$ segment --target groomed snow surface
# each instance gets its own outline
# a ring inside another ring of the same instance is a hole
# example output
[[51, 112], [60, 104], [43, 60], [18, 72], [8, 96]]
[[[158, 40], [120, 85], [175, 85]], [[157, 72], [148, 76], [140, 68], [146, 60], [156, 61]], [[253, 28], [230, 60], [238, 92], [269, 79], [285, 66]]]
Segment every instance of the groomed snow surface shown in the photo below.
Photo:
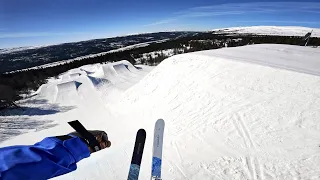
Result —
[[[46, 137], [69, 133], [73, 130], [67, 125], [67, 121], [78, 119], [89, 129], [99, 129], [107, 131], [112, 144], [111, 148], [101, 151], [78, 163], [78, 171], [55, 178], [61, 180], [78, 179], [117, 179], [122, 180], [127, 178], [136, 133], [139, 128], [144, 128], [148, 134], [141, 166], [140, 179], [149, 179], [151, 170], [151, 157], [154, 122], [161, 117], [167, 122], [164, 134], [163, 167], [162, 172], [163, 179], [275, 179], [320, 179], [320, 90], [320, 49], [296, 46], [266, 44], [213, 50], [177, 55], [163, 61], [148, 74], [151, 68], [146, 66], [141, 66], [137, 69], [126, 61], [101, 65], [89, 65], [66, 72], [57, 79], [53, 79], [39, 89], [34, 96], [21, 104], [36, 106], [27, 114], [2, 116], [0, 122], [4, 119], [24, 122], [26, 127], [38, 122], [44, 123], [31, 129], [28, 133], [15, 137], [7, 136], [12, 139], [2, 142], [1, 146], [20, 144], [32, 144]], [[55, 112], [44, 114], [38, 113], [50, 108], [55, 107]], [[1, 125], [2, 131], [11, 132], [9, 128], [16, 127]], [[38, 127], [45, 129], [40, 131]]]

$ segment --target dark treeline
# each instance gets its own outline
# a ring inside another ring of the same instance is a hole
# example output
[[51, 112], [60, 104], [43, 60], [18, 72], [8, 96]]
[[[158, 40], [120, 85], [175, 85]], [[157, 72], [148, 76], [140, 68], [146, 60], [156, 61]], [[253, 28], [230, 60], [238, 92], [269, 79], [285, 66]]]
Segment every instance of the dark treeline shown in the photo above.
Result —
[[[303, 45], [302, 37], [273, 36], [243, 35], [235, 35], [233, 36], [221, 34], [214, 34], [207, 32], [209, 33], [200, 33], [191, 37], [184, 37], [160, 43], [153, 43], [148, 46], [122, 51], [110, 53], [94, 57], [89, 57], [78, 61], [74, 61], [52, 67], [35, 69], [28, 70], [5, 74], [0, 74], [0, 84], [10, 87], [14, 93], [11, 98], [7, 98], [6, 102], [12, 102], [21, 98], [18, 94], [26, 94], [32, 90], [37, 90], [39, 86], [46, 82], [49, 77], [54, 77], [71, 69], [80, 67], [89, 64], [112, 62], [123, 60], [127, 60], [133, 64], [136, 64], [138, 58], [141, 64], [153, 65], [157, 64], [169, 56], [162, 53], [160, 53], [155, 58], [150, 55], [146, 56], [142, 55], [152, 52], [170, 49], [173, 49], [173, 54], [177, 54], [196, 51], [214, 49], [225, 47], [233, 47], [254, 44], [269, 43], [280, 44]], [[320, 38], [311, 38], [308, 45], [311, 46], [320, 46]], [[1, 85], [0, 87], [0, 93], [1, 91]]]

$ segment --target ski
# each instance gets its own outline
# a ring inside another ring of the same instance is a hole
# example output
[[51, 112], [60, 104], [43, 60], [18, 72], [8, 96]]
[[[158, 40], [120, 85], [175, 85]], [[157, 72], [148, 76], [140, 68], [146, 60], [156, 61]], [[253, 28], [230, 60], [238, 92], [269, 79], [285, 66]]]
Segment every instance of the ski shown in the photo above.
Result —
[[141, 162], [143, 153], [146, 136], [146, 131], [143, 129], [139, 129], [136, 136], [136, 139], [133, 152], [130, 168], [128, 178], [128, 180], [138, 180], [140, 169]]
[[156, 122], [154, 130], [153, 149], [152, 166], [151, 179], [154, 180], [161, 180], [161, 172], [162, 156], [163, 142], [163, 138], [165, 123], [163, 119], [160, 119], [156, 121]]

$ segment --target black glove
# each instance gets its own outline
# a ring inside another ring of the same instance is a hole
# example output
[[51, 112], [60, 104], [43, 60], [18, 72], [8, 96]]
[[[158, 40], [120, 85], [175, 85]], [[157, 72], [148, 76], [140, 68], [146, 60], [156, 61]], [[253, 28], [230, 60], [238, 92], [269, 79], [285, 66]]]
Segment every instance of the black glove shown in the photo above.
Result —
[[[101, 149], [109, 148], [111, 146], [111, 142], [108, 139], [107, 133], [103, 131], [97, 130], [91, 130], [87, 131], [89, 132], [96, 138], [100, 145]], [[71, 138], [73, 137], [71, 136], [76, 136], [78, 137], [85, 143], [86, 143], [91, 153], [93, 153], [94, 152], [89, 145], [89, 142], [77, 132], [73, 132], [68, 135], [62, 136], [57, 136], [57, 138], [63, 141], [67, 139]]]

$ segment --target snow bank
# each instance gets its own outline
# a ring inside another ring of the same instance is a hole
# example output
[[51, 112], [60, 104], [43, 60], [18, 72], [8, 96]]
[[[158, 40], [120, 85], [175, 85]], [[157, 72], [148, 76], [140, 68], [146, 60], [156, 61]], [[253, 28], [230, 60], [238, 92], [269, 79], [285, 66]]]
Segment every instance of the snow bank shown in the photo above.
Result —
[[[293, 179], [298, 178], [307, 179], [318, 178], [320, 174], [317, 170], [320, 160], [319, 150], [320, 132], [320, 113], [318, 109], [320, 102], [320, 77], [312, 75], [301, 73], [300, 62], [307, 64], [301, 67], [306, 73], [309, 69], [310, 74], [318, 73], [317, 69], [320, 50], [310, 48], [281, 45], [256, 45], [250, 46], [200, 52], [175, 56], [164, 61], [139, 83], [125, 93], [124, 98], [119, 104], [119, 127], [129, 135], [122, 134], [123, 138], [116, 138], [118, 142], [128, 142], [133, 141], [134, 130], [140, 127], [147, 129], [147, 140], [141, 174], [142, 180], [150, 177], [151, 152], [153, 125], [156, 119], [165, 118], [166, 124], [164, 150], [163, 179]], [[110, 166], [114, 168], [114, 179], [126, 179], [127, 168], [122, 169], [111, 161]], [[129, 164], [129, 157], [119, 152], [113, 154], [111, 160], [128, 158], [125, 162]], [[247, 59], [255, 63], [242, 63], [238, 59]], [[130, 153], [130, 148], [123, 150], [119, 147], [116, 151], [124, 151]], [[274, 63], [281, 64], [281, 68], [273, 68]], [[111, 157], [106, 154], [104, 161]], [[123, 126], [128, 122], [131, 126]], [[134, 123], [130, 124], [134, 116]], [[126, 109], [123, 113], [120, 109]]]
[[[239, 48], [232, 48], [232, 50], [226, 48], [218, 49], [214, 51], [211, 50], [192, 53], [194, 54], [219, 57], [226, 59], [238, 61], [247, 62], [268, 66], [280, 68], [310, 74], [316, 75], [320, 76], [320, 51], [317, 49], [309, 47], [303, 47], [291, 45], [281, 45], [260, 44], [252, 46], [246, 46]], [[232, 53], [229, 52], [232, 51]]]

